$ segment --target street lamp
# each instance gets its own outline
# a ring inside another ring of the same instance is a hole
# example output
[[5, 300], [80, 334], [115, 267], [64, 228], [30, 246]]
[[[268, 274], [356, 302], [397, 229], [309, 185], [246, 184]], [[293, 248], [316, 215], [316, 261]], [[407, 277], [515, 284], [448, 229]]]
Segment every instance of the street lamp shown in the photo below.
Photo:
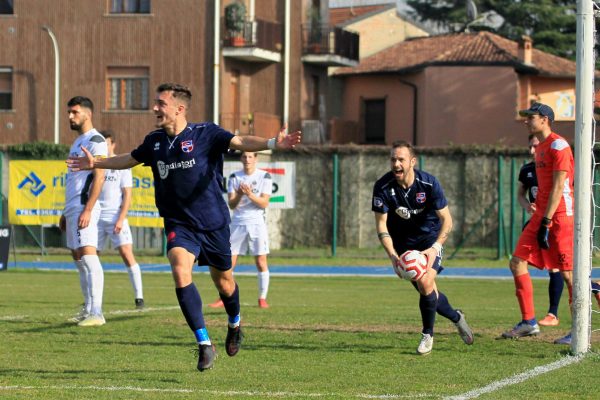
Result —
[[54, 143], [59, 145], [59, 117], [60, 95], [60, 59], [58, 45], [56, 37], [48, 25], [41, 28], [46, 31], [49, 35], [52, 41], [53, 46], [54, 50], [55, 60], [55, 83], [54, 104], [55, 108], [54, 113]]

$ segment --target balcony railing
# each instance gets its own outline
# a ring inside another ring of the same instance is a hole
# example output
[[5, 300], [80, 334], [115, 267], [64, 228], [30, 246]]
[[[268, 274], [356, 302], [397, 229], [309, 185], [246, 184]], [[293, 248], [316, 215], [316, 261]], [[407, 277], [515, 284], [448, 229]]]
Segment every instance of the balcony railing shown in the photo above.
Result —
[[224, 29], [224, 56], [236, 57], [250, 61], [280, 61], [283, 45], [281, 24], [262, 20], [244, 21], [243, 28], [240, 32]]
[[333, 27], [326, 25], [319, 25], [305, 24], [302, 28], [302, 52], [304, 61], [323, 64], [330, 66], [340, 65], [343, 66], [354, 66], [358, 64], [359, 58], [359, 34], [337, 27]]

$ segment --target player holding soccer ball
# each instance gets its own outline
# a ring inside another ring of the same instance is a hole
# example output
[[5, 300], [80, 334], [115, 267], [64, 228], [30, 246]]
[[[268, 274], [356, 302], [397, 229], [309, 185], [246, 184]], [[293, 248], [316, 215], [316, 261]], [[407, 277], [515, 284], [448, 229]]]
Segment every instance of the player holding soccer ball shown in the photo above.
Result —
[[375, 214], [376, 227], [379, 239], [390, 259], [395, 270], [403, 277], [409, 280], [414, 277], [403, 270], [399, 255], [409, 250], [418, 250], [427, 258], [427, 269], [425, 274], [416, 274], [412, 283], [420, 294], [419, 306], [423, 322], [422, 338], [417, 349], [417, 354], [424, 355], [430, 353], [433, 346], [434, 324], [437, 313], [451, 320], [455, 325], [462, 340], [469, 346], [474, 342], [473, 334], [462, 311], [453, 308], [444, 294], [438, 290], [435, 279], [443, 269], [441, 263], [444, 244], [452, 228], [452, 218], [441, 186], [434, 176], [414, 168], [417, 160], [414, 149], [410, 143], [403, 141], [393, 142], [390, 160], [391, 171], [387, 173], [376, 182], [373, 189], [372, 210]]

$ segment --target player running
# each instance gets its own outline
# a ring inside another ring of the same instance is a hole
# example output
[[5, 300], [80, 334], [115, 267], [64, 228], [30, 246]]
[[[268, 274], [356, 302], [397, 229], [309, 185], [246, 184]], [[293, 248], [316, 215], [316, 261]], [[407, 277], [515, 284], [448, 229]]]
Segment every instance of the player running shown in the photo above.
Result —
[[269, 149], [291, 149], [302, 139], [299, 131], [286, 136], [284, 127], [275, 138], [267, 139], [256, 136], [237, 136], [212, 123], [188, 123], [187, 116], [192, 94], [186, 86], [169, 83], [160, 85], [157, 89], [153, 107], [157, 129], [146, 136], [142, 144], [130, 153], [96, 161], [88, 151], [85, 157], [70, 157], [66, 163], [75, 170], [96, 168], [117, 169], [131, 168], [141, 163], [152, 168], [155, 184], [155, 195], [156, 205], [163, 219], [167, 241], [167, 256], [171, 265], [178, 300], [183, 314], [198, 343], [199, 356], [197, 368], [201, 371], [212, 368], [216, 354], [204, 321], [201, 297], [192, 280], [192, 270], [195, 262], [209, 266], [211, 278], [220, 294], [228, 317], [228, 328], [225, 345], [228, 356], [235, 356], [240, 349], [243, 337], [240, 321], [239, 289], [232, 272], [229, 226], [230, 218], [228, 209], [222, 195], [222, 178], [223, 154], [230, 149], [242, 151], [257, 151]]
[[468, 345], [474, 344], [473, 334], [462, 311], [452, 308], [446, 296], [438, 290], [435, 279], [443, 269], [442, 265], [443, 245], [452, 229], [452, 218], [441, 186], [435, 177], [425, 172], [414, 169], [416, 162], [415, 152], [411, 144], [403, 141], [399, 141], [392, 144], [390, 163], [391, 170], [378, 180], [374, 185], [372, 201], [372, 210], [375, 214], [375, 221], [378, 236], [394, 267], [399, 263], [399, 255], [408, 250], [418, 250], [427, 257], [427, 273], [413, 285], [420, 294], [419, 306], [423, 323], [422, 337], [416, 352], [421, 355], [429, 354], [432, 350], [436, 312], [454, 323], [462, 340]]

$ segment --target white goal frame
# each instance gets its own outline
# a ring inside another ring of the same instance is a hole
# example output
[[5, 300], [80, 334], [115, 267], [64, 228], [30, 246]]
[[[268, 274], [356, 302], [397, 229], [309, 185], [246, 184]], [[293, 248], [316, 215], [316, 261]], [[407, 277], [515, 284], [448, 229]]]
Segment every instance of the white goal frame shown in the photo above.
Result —
[[577, 62], [576, 83], [576, 112], [575, 135], [575, 173], [574, 177], [575, 193], [573, 297], [572, 309], [573, 313], [571, 353], [580, 354], [588, 352], [590, 348], [591, 330], [591, 297], [590, 282], [592, 262], [592, 241], [593, 237], [592, 210], [593, 205], [592, 196], [593, 168], [593, 150], [595, 123], [593, 114], [595, 59], [594, 53], [595, 33], [594, 0], [577, 0], [577, 35], [576, 58]]

